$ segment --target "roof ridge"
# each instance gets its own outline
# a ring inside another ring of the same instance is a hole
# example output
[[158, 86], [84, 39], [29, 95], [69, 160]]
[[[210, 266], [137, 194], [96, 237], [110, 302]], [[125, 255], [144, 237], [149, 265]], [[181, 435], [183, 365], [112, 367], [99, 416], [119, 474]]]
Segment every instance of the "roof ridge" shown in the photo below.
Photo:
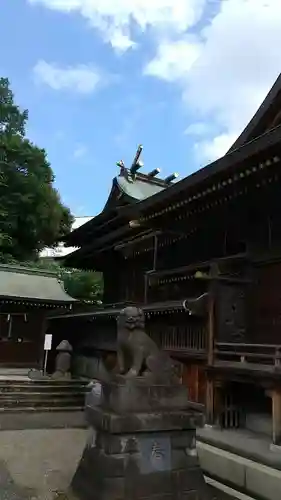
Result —
[[74, 219], [87, 218], [94, 217], [94, 215], [89, 215], [75, 216], [74, 214]]
[[21, 274], [38, 275], [53, 277], [58, 278], [58, 272], [45, 269], [33, 268], [32, 266], [31, 268], [23, 266], [10, 264], [0, 264], [0, 274], [2, 270], [3, 271], [17, 273]]

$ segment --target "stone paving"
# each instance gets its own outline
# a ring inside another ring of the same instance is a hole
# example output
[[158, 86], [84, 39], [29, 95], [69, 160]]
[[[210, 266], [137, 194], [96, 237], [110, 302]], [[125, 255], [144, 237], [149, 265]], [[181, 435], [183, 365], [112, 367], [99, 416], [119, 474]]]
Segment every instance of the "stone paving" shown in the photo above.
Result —
[[[0, 431], [0, 500], [76, 500], [66, 492], [75, 471], [87, 439], [87, 429], [62, 429], [36, 430]], [[213, 500], [232, 500], [228, 496], [213, 489]]]
[[67, 489], [75, 471], [87, 438], [87, 431], [83, 429], [56, 429], [48, 430], [0, 431], [0, 500], [63, 500], [62, 492]]

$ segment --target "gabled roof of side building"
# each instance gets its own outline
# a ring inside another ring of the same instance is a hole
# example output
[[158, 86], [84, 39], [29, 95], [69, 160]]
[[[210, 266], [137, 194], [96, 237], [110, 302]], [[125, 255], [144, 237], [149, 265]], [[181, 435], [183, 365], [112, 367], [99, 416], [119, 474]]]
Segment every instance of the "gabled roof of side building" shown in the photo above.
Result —
[[15, 303], [35, 303], [52, 307], [61, 306], [70, 306], [77, 300], [66, 293], [58, 279], [56, 273], [18, 266], [10, 265], [0, 265], [0, 302]]

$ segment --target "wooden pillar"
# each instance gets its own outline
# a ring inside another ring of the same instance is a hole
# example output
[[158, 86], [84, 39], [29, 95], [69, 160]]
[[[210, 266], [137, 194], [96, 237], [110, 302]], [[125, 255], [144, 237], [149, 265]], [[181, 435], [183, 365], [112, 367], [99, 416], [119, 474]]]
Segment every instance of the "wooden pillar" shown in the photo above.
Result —
[[[209, 296], [208, 315], [208, 356], [207, 358], [208, 362], [208, 366], [212, 366], [214, 363], [214, 308], [215, 304], [214, 293], [211, 292]], [[208, 377], [207, 381], [206, 394], [206, 415], [207, 423], [211, 425], [214, 423], [214, 380]]]
[[214, 424], [217, 425], [221, 425], [221, 418], [223, 411], [224, 388], [224, 384], [222, 380], [215, 380], [214, 387]]
[[276, 445], [281, 446], [281, 389], [279, 388], [271, 391], [272, 405], [272, 441], [274, 445]]
[[213, 380], [208, 378], [207, 380], [206, 395], [206, 418], [207, 424], [212, 425], [214, 422], [214, 382]]

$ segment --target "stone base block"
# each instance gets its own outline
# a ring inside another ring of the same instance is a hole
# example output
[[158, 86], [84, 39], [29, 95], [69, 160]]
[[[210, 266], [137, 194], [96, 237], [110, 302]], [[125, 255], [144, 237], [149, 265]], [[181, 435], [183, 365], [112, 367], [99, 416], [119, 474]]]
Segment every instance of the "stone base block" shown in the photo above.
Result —
[[146, 412], [163, 410], [168, 409], [179, 410], [186, 409], [187, 405], [187, 390], [182, 384], [160, 385], [148, 385], [146, 381], [143, 377], [137, 377], [131, 380], [120, 376], [113, 382], [107, 383], [103, 382], [101, 386], [100, 399], [100, 404], [104, 410], [119, 413], [127, 413]]
[[184, 431], [154, 432], [125, 434], [111, 434], [103, 431], [93, 432], [89, 439], [72, 482], [72, 488], [77, 497], [82, 500], [146, 500], [150, 499], [185, 500], [209, 500], [210, 496], [195, 452], [196, 448], [195, 433], [192, 429]]
[[209, 500], [210, 496], [197, 458], [195, 429], [202, 416], [188, 408], [186, 389], [178, 384], [150, 385], [141, 377], [127, 381], [122, 376], [110, 383], [93, 381], [91, 392], [86, 401], [86, 417], [92, 432], [72, 482], [72, 488], [77, 497], [82, 500]]

